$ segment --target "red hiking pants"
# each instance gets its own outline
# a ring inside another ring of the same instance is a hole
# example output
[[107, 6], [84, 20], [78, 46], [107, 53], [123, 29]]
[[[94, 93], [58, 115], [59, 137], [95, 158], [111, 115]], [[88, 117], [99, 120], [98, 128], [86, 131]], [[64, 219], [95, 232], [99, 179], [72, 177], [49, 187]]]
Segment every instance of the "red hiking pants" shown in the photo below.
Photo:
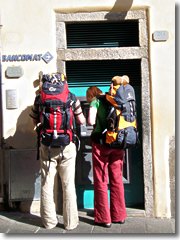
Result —
[[[124, 195], [124, 189], [122, 173], [123, 165], [123, 150], [117, 149], [112, 149], [104, 145], [92, 142], [92, 152], [93, 166], [94, 188], [94, 216], [95, 222], [104, 223], [108, 223], [121, 221], [126, 219], [127, 215], [126, 211]], [[110, 198], [110, 207], [109, 209], [108, 190], [108, 174], [109, 176]]]

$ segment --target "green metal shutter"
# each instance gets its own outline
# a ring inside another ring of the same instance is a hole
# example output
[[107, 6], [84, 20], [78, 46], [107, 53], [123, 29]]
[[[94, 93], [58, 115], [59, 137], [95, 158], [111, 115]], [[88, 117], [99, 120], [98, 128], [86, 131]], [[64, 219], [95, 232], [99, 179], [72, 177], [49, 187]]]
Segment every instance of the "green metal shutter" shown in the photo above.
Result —
[[79, 61], [66, 61], [66, 71], [68, 82], [69, 87], [72, 92], [76, 94], [76, 96], [86, 96], [86, 91], [88, 87], [93, 86], [98, 86], [103, 92], [108, 91], [112, 77], [117, 75], [121, 76], [124, 75], [129, 75], [131, 85], [136, 86], [141, 86], [141, 59], [136, 59], [134, 60], [111, 60]]
[[67, 44], [67, 48], [99, 48], [122, 47], [126, 47], [139, 46], [139, 33], [138, 20], [125, 20], [127, 21], [109, 22], [94, 22], [68, 23], [66, 24]]

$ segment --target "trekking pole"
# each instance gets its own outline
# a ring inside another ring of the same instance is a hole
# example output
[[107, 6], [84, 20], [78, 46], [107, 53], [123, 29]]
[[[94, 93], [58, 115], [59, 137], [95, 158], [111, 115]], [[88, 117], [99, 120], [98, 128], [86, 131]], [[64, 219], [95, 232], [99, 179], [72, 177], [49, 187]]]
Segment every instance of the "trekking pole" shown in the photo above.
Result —
[[41, 123], [39, 123], [35, 126], [34, 130], [36, 130], [37, 134], [37, 160], [39, 160], [39, 155], [40, 141], [40, 129]]

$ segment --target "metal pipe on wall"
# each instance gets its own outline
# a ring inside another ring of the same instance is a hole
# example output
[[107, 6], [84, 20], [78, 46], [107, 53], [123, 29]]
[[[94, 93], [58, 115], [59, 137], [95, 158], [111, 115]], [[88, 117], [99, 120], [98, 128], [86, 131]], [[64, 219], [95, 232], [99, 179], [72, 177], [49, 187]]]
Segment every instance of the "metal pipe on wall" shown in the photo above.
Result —
[[3, 116], [3, 104], [2, 87], [2, 60], [1, 56], [2, 56], [1, 37], [1, 30], [2, 26], [1, 21], [1, 8], [0, 10], [0, 112], [0, 118], [1, 136], [1, 142], [2, 160], [2, 177], [3, 181], [1, 183], [1, 189], [4, 189], [0, 191], [3, 195], [3, 202], [5, 203], [5, 207], [9, 206], [8, 205], [7, 189], [6, 186], [6, 175], [5, 158], [5, 149], [4, 144], [5, 146], [4, 137], [4, 133]]

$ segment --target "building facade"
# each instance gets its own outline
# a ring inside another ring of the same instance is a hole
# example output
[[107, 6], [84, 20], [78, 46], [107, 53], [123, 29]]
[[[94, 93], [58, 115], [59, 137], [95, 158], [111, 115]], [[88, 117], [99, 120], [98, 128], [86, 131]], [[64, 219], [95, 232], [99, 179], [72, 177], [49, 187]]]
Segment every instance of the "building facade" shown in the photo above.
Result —
[[[36, 159], [36, 133], [33, 128], [29, 114], [35, 97], [39, 90], [39, 77], [41, 73], [62, 72], [67, 75], [70, 90], [81, 100], [84, 113], [87, 114], [87, 105], [85, 99], [85, 94], [88, 87], [97, 84], [104, 92], [108, 90], [111, 78], [116, 75], [129, 75], [130, 81], [136, 92], [138, 119], [138, 124], [141, 146], [129, 152], [124, 169], [125, 199], [128, 208], [143, 209], [146, 215], [165, 218], [175, 217], [175, 16], [175, 3], [169, 0], [164, 1], [146, 0], [110, 0], [105, 3], [101, 0], [97, 1], [73, 1], [69, 0], [65, 2], [60, 0], [28, 2], [21, 0], [12, 1], [8, 0], [0, 0], [1, 6], [1, 104], [1, 202], [8, 201], [8, 205], [17, 202], [24, 204], [31, 203], [31, 211], [35, 203], [39, 203], [40, 174], [39, 169], [39, 163]], [[93, 208], [93, 186], [91, 150], [86, 144], [91, 128], [86, 124], [82, 127], [77, 126], [78, 134], [81, 140], [81, 148], [77, 155], [76, 180], [78, 208]], [[61, 185], [57, 177], [57, 187]], [[56, 199], [60, 199], [60, 191]]]

